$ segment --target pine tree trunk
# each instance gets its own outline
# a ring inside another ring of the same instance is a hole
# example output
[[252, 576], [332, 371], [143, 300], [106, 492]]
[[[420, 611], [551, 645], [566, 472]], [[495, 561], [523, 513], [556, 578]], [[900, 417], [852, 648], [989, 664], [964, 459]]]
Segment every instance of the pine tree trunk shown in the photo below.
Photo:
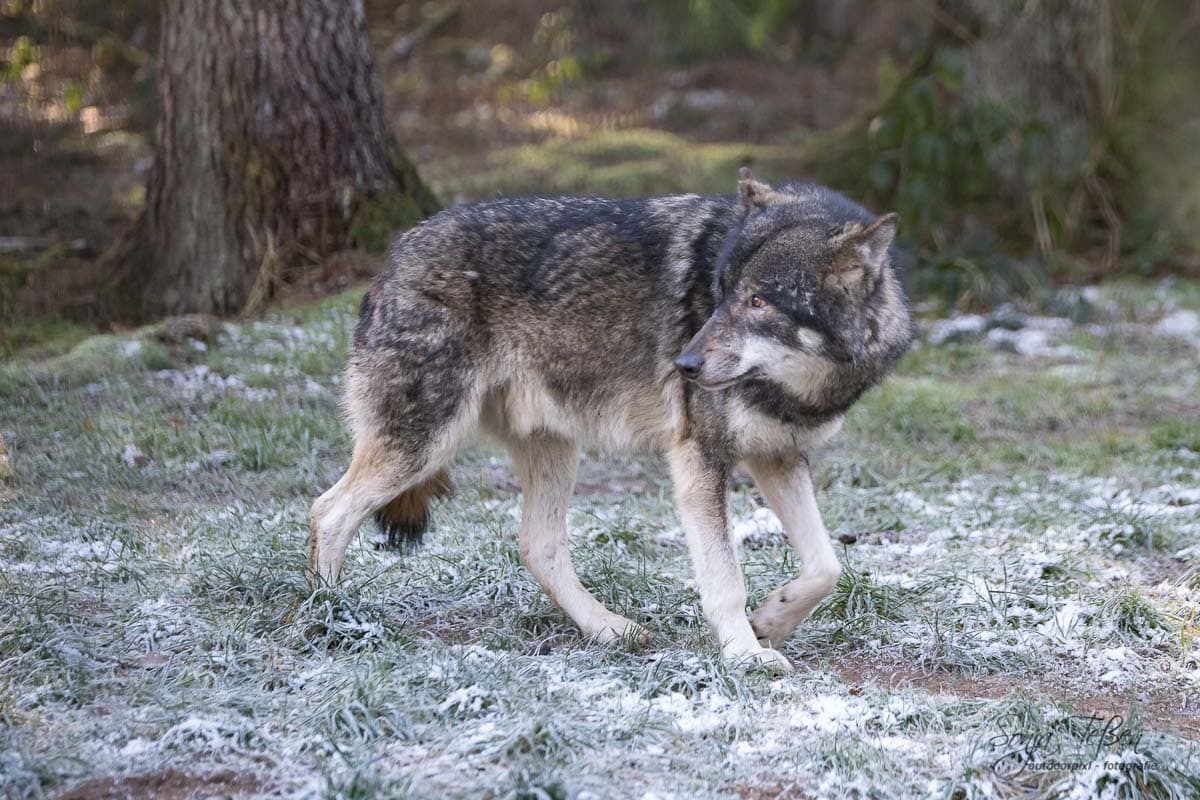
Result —
[[355, 244], [380, 244], [391, 230], [436, 212], [437, 201], [404, 157], [387, 126], [360, 0], [165, 0], [159, 59], [158, 94], [161, 105], [145, 207], [137, 224], [106, 260], [111, 269], [109, 305], [115, 316], [144, 318], [184, 312], [234, 313], [268, 293], [287, 268]]

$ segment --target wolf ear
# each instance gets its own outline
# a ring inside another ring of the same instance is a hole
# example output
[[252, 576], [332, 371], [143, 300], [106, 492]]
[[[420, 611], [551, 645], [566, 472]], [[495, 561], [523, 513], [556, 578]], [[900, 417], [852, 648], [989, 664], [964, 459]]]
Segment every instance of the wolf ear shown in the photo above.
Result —
[[784, 199], [784, 194], [777, 191], [767, 184], [754, 179], [751, 170], [744, 166], [739, 169], [738, 176], [738, 188], [743, 208], [748, 211], [758, 208], [762, 208]]
[[826, 280], [848, 292], [868, 293], [874, 288], [888, 262], [888, 251], [894, 241], [899, 220], [898, 214], [892, 212], [882, 216], [866, 227], [856, 222], [849, 224], [832, 236], [830, 241], [837, 252]]

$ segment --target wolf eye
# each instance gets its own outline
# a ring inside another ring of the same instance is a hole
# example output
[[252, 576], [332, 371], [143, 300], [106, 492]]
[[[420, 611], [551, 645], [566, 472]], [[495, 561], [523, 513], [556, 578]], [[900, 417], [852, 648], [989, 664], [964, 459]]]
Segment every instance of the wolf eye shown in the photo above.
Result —
[[757, 295], [753, 295], [750, 299], [750, 305], [754, 308], [759, 309], [767, 307], [767, 302]]

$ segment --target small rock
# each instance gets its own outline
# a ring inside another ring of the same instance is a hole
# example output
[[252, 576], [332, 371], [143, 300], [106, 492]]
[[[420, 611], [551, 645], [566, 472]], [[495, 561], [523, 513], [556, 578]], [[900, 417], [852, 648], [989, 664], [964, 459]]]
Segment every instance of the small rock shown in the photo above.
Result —
[[152, 652], [143, 655], [140, 660], [140, 665], [144, 668], [150, 669], [164, 666], [170, 662], [170, 656], [160, 652]]
[[935, 321], [930, 327], [928, 336], [930, 343], [935, 345], [972, 342], [977, 340], [983, 335], [988, 321], [981, 315], [975, 314], [966, 314]]
[[1037, 316], [1030, 316], [1025, 319], [1025, 323], [1026, 327], [1059, 335], [1064, 335], [1070, 332], [1074, 326], [1071, 320], [1063, 317]]
[[1048, 345], [1048, 337], [1044, 332], [1035, 330], [1019, 331], [1002, 328], [993, 328], [988, 332], [987, 341], [995, 350], [1026, 355], [1033, 355]]
[[1026, 318], [1013, 304], [1005, 303], [995, 309], [988, 318], [986, 326], [988, 331], [998, 329], [1013, 331], [1021, 330], [1027, 326]]
[[709, 112], [732, 108], [740, 110], [749, 110], [753, 105], [753, 101], [745, 96], [732, 93], [722, 89], [693, 89], [684, 92], [681, 99], [684, 106], [695, 111]]
[[207, 466], [220, 466], [234, 461], [237, 456], [233, 451], [219, 449], [210, 452], [200, 460]]
[[1065, 317], [1077, 324], [1085, 324], [1093, 322], [1100, 316], [1099, 305], [1103, 298], [1103, 293], [1098, 286], [1087, 286], [1083, 287], [1064, 287], [1054, 293], [1046, 304], [1048, 311]]
[[1155, 332], [1161, 335], [1194, 341], [1200, 337], [1200, 313], [1187, 309], [1181, 309], [1173, 312], [1162, 318], [1154, 327]]
[[155, 335], [158, 340], [170, 344], [183, 344], [189, 339], [205, 342], [212, 340], [222, 329], [223, 325], [216, 317], [206, 314], [187, 314], [167, 318], [162, 323]]
[[142, 467], [150, 461], [150, 457], [133, 443], [127, 443], [121, 456], [123, 463], [130, 467]]
[[237, 456], [233, 451], [225, 450], [214, 450], [198, 458], [183, 465], [184, 469], [190, 472], [219, 468], [235, 460]]

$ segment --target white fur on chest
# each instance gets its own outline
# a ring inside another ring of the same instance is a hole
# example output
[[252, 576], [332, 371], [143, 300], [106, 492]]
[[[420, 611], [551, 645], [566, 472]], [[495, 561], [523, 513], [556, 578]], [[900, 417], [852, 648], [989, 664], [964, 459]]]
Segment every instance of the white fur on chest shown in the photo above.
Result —
[[735, 399], [731, 402], [729, 422], [739, 452], [743, 455], [766, 455], [789, 452], [806, 452], [825, 443], [840, 431], [844, 421], [844, 416], [839, 416], [812, 429], [788, 424], [753, 409], [740, 400]]

